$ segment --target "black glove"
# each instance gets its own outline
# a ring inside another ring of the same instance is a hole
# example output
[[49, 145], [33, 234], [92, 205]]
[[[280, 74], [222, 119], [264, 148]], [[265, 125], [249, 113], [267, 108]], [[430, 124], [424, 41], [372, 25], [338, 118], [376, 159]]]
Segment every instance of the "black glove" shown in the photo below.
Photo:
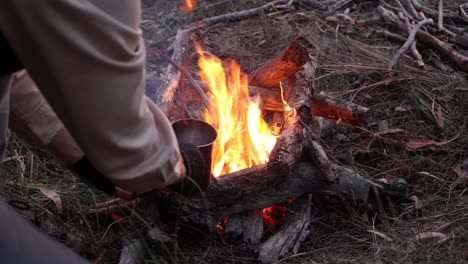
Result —
[[108, 179], [97, 170], [85, 156], [76, 163], [68, 168], [77, 175], [80, 179], [84, 181], [87, 185], [96, 187], [98, 190], [102, 191], [107, 194], [113, 196], [116, 190], [116, 186]]
[[195, 145], [186, 143], [180, 143], [179, 146], [180, 152], [182, 156], [186, 170], [186, 176], [187, 178], [178, 183], [168, 186], [168, 188], [176, 192], [178, 192], [184, 195], [191, 195], [199, 193], [201, 188], [202, 191], [206, 189], [209, 183], [209, 172], [212, 168], [206, 168], [205, 164], [205, 160], [199, 149]]
[[0, 76], [1, 76], [18, 71], [24, 68], [18, 57], [16, 55], [14, 51], [9, 44], [2, 34], [0, 34], [0, 57], [2, 61], [2, 63], [0, 63]]

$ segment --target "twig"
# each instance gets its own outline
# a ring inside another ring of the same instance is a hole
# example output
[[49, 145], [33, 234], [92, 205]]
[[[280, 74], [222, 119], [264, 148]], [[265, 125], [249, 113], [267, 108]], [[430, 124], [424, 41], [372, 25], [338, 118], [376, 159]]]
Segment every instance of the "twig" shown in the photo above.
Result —
[[425, 68], [425, 64], [422, 58], [422, 56], [419, 51], [418, 51], [416, 47], [417, 42], [416, 40], [412, 43], [411, 48], [411, 50], [416, 60], [418, 67], [422, 69]]
[[459, 12], [461, 16], [468, 20], [468, 15], [464, 9], [467, 4], [463, 5], [460, 5], [459, 8]]
[[443, 0], [439, 0], [438, 9], [438, 27], [439, 31], [443, 31], [444, 26], [443, 25]]
[[263, 14], [271, 9], [275, 9], [275, 11], [282, 6], [288, 6], [289, 0], [277, 0], [255, 8], [244, 10], [238, 12], [225, 14], [217, 16], [204, 19], [193, 23], [188, 26], [187, 29], [194, 29], [203, 27], [208, 26], [212, 26], [219, 23], [225, 23], [239, 21], [245, 19]]
[[443, 32], [453, 38], [455, 38], [457, 35], [446, 28], [444, 27], [443, 22], [444, 15], [443, 8], [443, 0], [441, 0], [439, 1], [438, 10], [438, 30], [441, 32]]
[[430, 19], [426, 19], [419, 22], [414, 26], [409, 34], [407, 41], [404, 43], [396, 53], [393, 58], [389, 64], [388, 69], [390, 71], [392, 71], [396, 65], [400, 56], [405, 53], [415, 40], [416, 35], [419, 29], [423, 26], [427, 24], [432, 24], [434, 20]]
[[333, 14], [339, 10], [348, 6], [353, 3], [353, 0], [338, 0], [335, 4], [329, 7], [330, 11], [325, 14], [327, 16], [329, 16]]
[[393, 33], [386, 30], [379, 29], [374, 32], [377, 34], [383, 35], [389, 38], [400, 41], [404, 43], [404, 42], [408, 39], [404, 37], [404, 36]]
[[[468, 57], [462, 54], [456, 50], [450, 45], [442, 41], [428, 33], [422, 30], [418, 30], [417, 35], [418, 39], [427, 45], [435, 49], [440, 53], [452, 60], [462, 71], [468, 72]], [[406, 25], [400, 21], [396, 15], [391, 11], [387, 9], [382, 6], [378, 6], [378, 11], [383, 18], [387, 21], [397, 26], [402, 30], [406, 31]]]
[[[421, 11], [428, 15], [429, 17], [436, 18], [439, 16], [439, 12], [423, 5], [417, 0], [411, 0], [412, 3], [415, 8], [419, 11]], [[450, 13], [445, 15], [445, 18], [460, 22], [468, 22], [466, 21], [468, 20], [463, 17], [457, 16], [459, 15], [452, 13]]]
[[[417, 42], [416, 38], [411, 45], [411, 47], [410, 48], [412, 53], [416, 60], [416, 62], [419, 68], [424, 68], [425, 66], [424, 62], [420, 53], [416, 48]], [[411, 33], [412, 27], [408, 17], [404, 17], [401, 13], [398, 13], [399, 17], [404, 21], [407, 27], [407, 31], [409, 35]]]
[[408, 6], [411, 11], [411, 12], [416, 19], [421, 20], [419, 16], [419, 14], [415, 7], [414, 6], [411, 0], [408, 0], [406, 1]]
[[92, 214], [95, 213], [106, 213], [114, 211], [117, 209], [121, 208], [134, 207], [138, 200], [126, 201], [119, 198], [115, 198], [105, 202], [99, 203], [87, 209], [86, 208], [86, 213]]

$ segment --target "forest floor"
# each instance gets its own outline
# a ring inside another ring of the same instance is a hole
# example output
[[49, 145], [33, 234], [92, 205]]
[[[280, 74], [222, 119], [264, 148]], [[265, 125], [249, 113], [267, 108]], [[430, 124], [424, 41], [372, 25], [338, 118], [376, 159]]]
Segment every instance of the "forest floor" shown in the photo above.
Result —
[[[386, 3], [375, 1], [354, 1], [358, 3], [329, 13], [303, 4], [285, 12], [273, 12], [235, 22], [221, 24], [201, 29], [196, 33], [203, 37], [205, 47], [213, 54], [223, 59], [232, 58], [239, 62], [244, 72], [249, 73], [290, 43], [291, 39], [300, 34], [306, 39], [317, 62], [315, 92], [322, 92], [370, 108], [370, 114], [367, 123], [360, 128], [340, 123], [333, 130], [321, 135], [322, 143], [328, 155], [337, 163], [348, 166], [373, 179], [401, 177], [412, 187], [412, 202], [403, 204], [396, 210], [379, 216], [372, 222], [332, 208], [317, 208], [312, 211], [310, 233], [297, 253], [286, 256], [280, 263], [468, 263], [468, 64], [464, 69], [449, 57], [430, 45], [419, 41], [417, 47], [426, 66], [420, 68], [410, 51], [400, 57], [393, 74], [389, 74], [388, 65], [403, 42], [383, 36], [379, 30], [386, 30], [407, 37], [405, 33], [378, 17], [378, 6]], [[21, 200], [31, 207], [20, 212], [45, 232], [95, 263], [117, 263], [122, 249], [122, 240], [136, 235], [128, 222], [122, 221], [115, 215], [104, 213], [88, 213], [87, 208], [111, 198], [88, 187], [59, 165], [49, 154], [25, 144], [11, 133], [7, 158], [3, 163], [0, 187], [0, 195], [7, 200]], [[255, 0], [220, 0], [200, 1], [194, 13], [187, 15], [180, 12], [174, 2], [167, 0], [155, 1], [145, 0], [141, 26], [147, 46], [163, 51], [170, 56], [177, 28], [205, 18], [260, 6], [269, 1]], [[173, 263], [256, 263], [254, 251], [221, 241], [202, 232], [190, 231], [185, 238], [179, 235], [178, 243], [161, 254], [153, 252], [148, 261]], [[148, 74], [162, 76], [169, 62], [148, 50]], [[468, 20], [461, 22], [445, 18], [445, 25], [450, 30], [455, 30], [462, 39], [468, 39]], [[468, 56], [468, 47], [464, 43], [448, 44], [452, 40], [444, 33], [430, 32], [464, 56]], [[387, 0], [389, 10], [405, 9], [411, 14], [406, 1]], [[458, 14], [458, 0], [446, 0], [443, 5], [446, 12]], [[57, 204], [43, 194], [49, 191], [58, 194], [62, 208], [59, 214]], [[437, 11], [438, 0], [426, 0], [423, 5]], [[437, 18], [433, 23], [437, 29]]]

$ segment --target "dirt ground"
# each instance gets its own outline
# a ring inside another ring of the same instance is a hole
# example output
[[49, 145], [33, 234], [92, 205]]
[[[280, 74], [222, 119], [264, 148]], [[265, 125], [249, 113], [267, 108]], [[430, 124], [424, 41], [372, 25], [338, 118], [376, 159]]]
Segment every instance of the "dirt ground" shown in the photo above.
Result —
[[[350, 167], [372, 179], [403, 177], [412, 188], [411, 200], [373, 219], [349, 214], [332, 207], [316, 208], [312, 211], [310, 233], [296, 254], [288, 254], [279, 263], [468, 263], [468, 73], [447, 56], [427, 44], [418, 42], [417, 47], [426, 66], [420, 69], [410, 51], [401, 57], [391, 77], [387, 68], [395, 53], [403, 43], [379, 34], [379, 29], [401, 34], [400, 30], [380, 19], [371, 19], [378, 15], [377, 6], [386, 4], [378, 1], [355, 1], [348, 14], [343, 7], [330, 14], [304, 4], [286, 12], [274, 12], [236, 22], [221, 24], [201, 29], [197, 33], [209, 51], [223, 59], [235, 58], [246, 73], [250, 73], [263, 62], [272, 57], [298, 35], [305, 38], [317, 62], [316, 78], [313, 85], [316, 92], [322, 92], [370, 108], [368, 122], [360, 128], [340, 123], [321, 135], [322, 143], [328, 155], [337, 163]], [[25, 144], [11, 133], [8, 154], [9, 160], [3, 162], [0, 187], [0, 195], [7, 200], [15, 199], [28, 203], [31, 208], [20, 212], [45, 232], [95, 263], [118, 263], [122, 241], [143, 235], [134, 222], [121, 223], [117, 216], [106, 213], [89, 213], [86, 208], [111, 198], [88, 187], [74, 177], [45, 152]], [[205, 18], [260, 6], [269, 1], [251, 0], [226, 1], [222, 0], [200, 1], [194, 13], [186, 15], [177, 10], [175, 1], [163, 0], [145, 0], [141, 27], [148, 46], [171, 54], [176, 32], [180, 27]], [[182, 263], [256, 263], [254, 246], [247, 247], [234, 241], [222, 241], [199, 230], [186, 230], [182, 227], [177, 242], [158, 251], [146, 252], [147, 262]], [[148, 50], [148, 74], [162, 76], [169, 62]], [[64, 212], [58, 213], [56, 203], [44, 196], [44, 188], [58, 193]], [[444, 2], [445, 11], [457, 14], [459, 1]], [[407, 1], [388, 0], [386, 7], [400, 9], [406, 7]], [[445, 18], [445, 24], [468, 31], [468, 22], [460, 23]], [[468, 46], [453, 44], [454, 48], [468, 57]], [[438, 0], [424, 1], [424, 6], [437, 10]], [[449, 38], [433, 32], [447, 44]], [[198, 78], [193, 64], [191, 68], [194, 77]], [[465, 32], [456, 33], [467, 38]]]

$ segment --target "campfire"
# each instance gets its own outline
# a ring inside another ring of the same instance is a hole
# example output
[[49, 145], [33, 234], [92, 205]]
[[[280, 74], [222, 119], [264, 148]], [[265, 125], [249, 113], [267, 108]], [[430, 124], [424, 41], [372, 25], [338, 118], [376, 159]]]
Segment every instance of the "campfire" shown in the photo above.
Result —
[[[315, 61], [312, 50], [307, 47], [307, 42], [299, 36], [274, 57], [249, 74], [242, 72], [239, 64], [233, 60], [223, 61], [195, 43], [195, 50], [198, 56], [199, 80], [195, 79], [182, 65], [185, 50], [189, 43], [190, 28], [178, 32], [172, 58], [167, 58], [170, 63], [165, 75], [165, 83], [160, 97], [155, 100], [171, 121], [188, 117], [202, 119], [213, 125], [218, 130], [218, 138], [213, 147], [212, 162], [212, 172], [214, 176], [202, 197], [184, 198], [161, 202], [160, 204], [170, 204], [174, 208], [182, 208], [183, 219], [197, 225], [205, 226], [210, 231], [230, 240], [241, 241], [255, 246], [259, 259], [263, 261], [275, 261], [289, 252], [297, 252], [301, 243], [308, 236], [313, 193], [315, 202], [323, 195], [337, 197], [357, 207], [382, 195], [394, 196], [385, 192], [390, 186], [366, 179], [351, 169], [340, 166], [329, 159], [318, 140], [320, 128], [316, 126], [319, 117], [338, 120], [336, 122], [357, 125], [365, 123], [367, 108], [316, 93], [311, 85], [314, 79]], [[203, 103], [201, 110], [188, 111], [187, 106], [191, 102]]]
[[236, 61], [232, 60], [228, 61], [225, 68], [222, 61], [213, 55], [209, 55], [203, 51], [200, 45], [196, 45], [197, 52], [200, 56], [199, 60], [200, 74], [201, 79], [206, 82], [209, 89], [210, 103], [212, 103], [204, 115], [204, 119], [215, 127], [218, 132], [218, 140], [214, 142], [212, 160], [212, 173], [217, 177], [221, 175], [258, 165], [266, 163], [273, 148], [276, 142], [276, 137], [272, 133], [269, 126], [262, 117], [261, 110], [260, 98], [257, 94], [254, 99], [249, 98], [248, 79], [247, 75], [241, 72], [240, 66]]

